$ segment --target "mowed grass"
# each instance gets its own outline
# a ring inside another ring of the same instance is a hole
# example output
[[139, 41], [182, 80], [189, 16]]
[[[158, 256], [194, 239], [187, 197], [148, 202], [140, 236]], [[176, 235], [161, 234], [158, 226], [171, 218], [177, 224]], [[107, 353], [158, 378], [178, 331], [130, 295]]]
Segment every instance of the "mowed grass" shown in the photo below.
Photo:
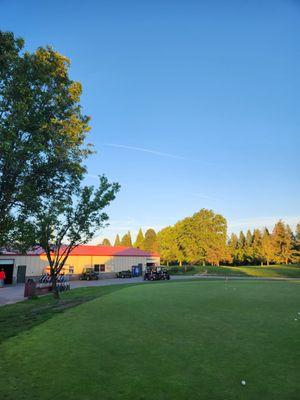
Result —
[[178, 267], [178, 271], [175, 275], [186, 275], [203, 274], [221, 276], [235, 276], [252, 277], [271, 278], [269, 277], [278, 278], [300, 278], [300, 265], [295, 264], [293, 265], [283, 265], [261, 266], [241, 266], [237, 267], [229, 266], [195, 266], [190, 270], [186, 271], [184, 267]]
[[[54, 315], [43, 322], [4, 340], [0, 347], [0, 398], [8, 400], [57, 399], [61, 400], [128, 399], [227, 399], [298, 399], [300, 388], [299, 372], [300, 368], [300, 282], [228, 281], [179, 281], [130, 286], [116, 290]], [[241, 385], [242, 380], [246, 380], [246, 386]], [[92, 288], [100, 291], [104, 288]], [[72, 295], [76, 297], [76, 289]]]

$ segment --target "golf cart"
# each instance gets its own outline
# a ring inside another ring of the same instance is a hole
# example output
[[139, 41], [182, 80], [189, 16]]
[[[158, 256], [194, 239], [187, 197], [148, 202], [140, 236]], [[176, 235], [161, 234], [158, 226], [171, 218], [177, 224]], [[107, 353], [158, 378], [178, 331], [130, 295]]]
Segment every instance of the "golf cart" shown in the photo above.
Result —
[[144, 276], [144, 280], [152, 280], [150, 281], [159, 280], [169, 280], [170, 278], [170, 276], [168, 271], [166, 268], [159, 266], [161, 267], [147, 267]]
[[118, 278], [132, 278], [132, 274], [130, 270], [126, 270], [124, 271], [120, 271], [116, 273], [115, 277]]
[[94, 271], [93, 268], [84, 268], [82, 274], [80, 278], [82, 280], [88, 280], [86, 281], [94, 280], [98, 280], [99, 278], [99, 274]]

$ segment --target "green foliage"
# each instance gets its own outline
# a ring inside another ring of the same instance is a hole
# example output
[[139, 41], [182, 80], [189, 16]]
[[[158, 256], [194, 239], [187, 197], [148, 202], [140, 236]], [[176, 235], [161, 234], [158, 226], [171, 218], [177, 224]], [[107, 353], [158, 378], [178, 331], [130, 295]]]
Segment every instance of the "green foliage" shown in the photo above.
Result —
[[[39, 206], [41, 196], [52, 196], [60, 192], [67, 191], [74, 185], [78, 185], [85, 170], [82, 162], [91, 151], [84, 144], [89, 127], [89, 118], [81, 113], [80, 101], [81, 89], [80, 83], [72, 81], [68, 75], [70, 61], [50, 47], [39, 48], [33, 53], [23, 52], [24, 40], [15, 37], [11, 32], [0, 32], [0, 189], [0, 245], [12, 240], [16, 223], [20, 210], [28, 212], [35, 211]], [[18, 230], [23, 227], [21, 219], [18, 225]], [[25, 230], [23, 237], [29, 236]]]
[[149, 252], [154, 253], [158, 251], [158, 247], [156, 231], [155, 233], [154, 229], [151, 228], [146, 231], [142, 249], [147, 252]]
[[162, 261], [168, 265], [171, 261], [180, 261], [181, 259], [180, 254], [175, 227], [169, 226], [159, 231], [157, 235], [158, 251], [160, 255]]
[[225, 218], [218, 214], [216, 214], [211, 210], [202, 209], [191, 217], [186, 218], [178, 222], [172, 227], [168, 227], [158, 233], [159, 250], [163, 252], [163, 258], [167, 261], [177, 261], [181, 264], [184, 261], [191, 263], [208, 262], [214, 264], [219, 265], [220, 261], [229, 259], [230, 255], [226, 245], [227, 233], [227, 224]]
[[111, 246], [111, 242], [108, 240], [110, 239], [104, 238], [102, 242], [102, 245], [105, 246]]
[[144, 248], [143, 247], [144, 241], [144, 236], [141, 228], [140, 228], [135, 242], [133, 246], [134, 247], [140, 249]]
[[[115, 183], [110, 184], [105, 176], [100, 176], [99, 186], [96, 190], [93, 186], [73, 187], [70, 192], [59, 193], [59, 197], [53, 196], [49, 196], [45, 198], [40, 197], [41, 204], [38, 210], [29, 214], [24, 212], [22, 215], [22, 222], [28, 232], [31, 232], [30, 242], [36, 243], [42, 247], [46, 253], [50, 268], [50, 272], [52, 277], [53, 291], [57, 297], [56, 280], [58, 275], [62, 269], [71, 251], [81, 244], [87, 244], [101, 228], [107, 226], [108, 215], [102, 210], [106, 207], [114, 200], [116, 194], [119, 190], [119, 185]], [[21, 238], [20, 242], [25, 242], [27, 238]], [[26, 230], [22, 229], [21, 234]]]
[[121, 244], [122, 246], [131, 247], [132, 247], [132, 243], [131, 234], [129, 231], [122, 237]]
[[283, 263], [287, 264], [291, 260], [292, 252], [292, 241], [291, 232], [288, 226], [287, 226], [280, 220], [275, 226], [272, 233], [272, 237], [273, 255], [274, 261], [278, 263]]
[[121, 244], [120, 238], [118, 234], [117, 234], [114, 242], [114, 246], [120, 246]]

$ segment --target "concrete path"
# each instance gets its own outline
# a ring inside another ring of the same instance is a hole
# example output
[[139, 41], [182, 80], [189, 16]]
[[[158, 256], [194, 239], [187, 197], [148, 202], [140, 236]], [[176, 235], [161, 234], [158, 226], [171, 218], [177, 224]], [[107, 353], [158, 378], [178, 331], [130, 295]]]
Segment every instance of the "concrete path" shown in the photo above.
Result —
[[[194, 275], [186, 276], [178, 275], [173, 277], [172, 275], [171, 280], [201, 279], [206, 280], [210, 279], [217, 280], [249, 280], [280, 281], [300, 281], [300, 278], [275, 278], [246, 277], [228, 276], [229, 277], [221, 276], [198, 275]], [[70, 283], [71, 289], [83, 287], [117, 285], [132, 283], [139, 283], [144, 282], [142, 276], [137, 278], [115, 279], [116, 278], [108, 279], [101, 279], [97, 281], [71, 281]], [[24, 284], [14, 285], [15, 286], [10, 285], [0, 289], [0, 305], [12, 304], [21, 301], [25, 300], [24, 295]]]

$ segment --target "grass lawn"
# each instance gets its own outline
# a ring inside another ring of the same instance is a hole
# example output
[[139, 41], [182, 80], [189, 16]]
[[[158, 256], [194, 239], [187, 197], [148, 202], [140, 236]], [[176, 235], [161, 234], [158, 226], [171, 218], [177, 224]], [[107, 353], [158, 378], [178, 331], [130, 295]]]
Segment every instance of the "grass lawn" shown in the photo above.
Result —
[[300, 278], [300, 266], [295, 264], [296, 265], [283, 265], [261, 266], [239, 266], [241, 267], [223, 266], [218, 267], [216, 266], [193, 266], [192, 270], [185, 272], [184, 267], [178, 267], [179, 271], [175, 274], [193, 275], [199, 273], [201, 274], [206, 273], [210, 275], [233, 276], [263, 277], [290, 278]]
[[[286, 282], [244, 281], [176, 281], [135, 285], [78, 289], [63, 296], [63, 308], [48, 297], [0, 308], [2, 342], [0, 346], [0, 398], [7, 400], [33, 400], [56, 399], [60, 400], [129, 399], [149, 400], [194, 399], [246, 399], [295, 400], [299, 398], [300, 386], [299, 372], [300, 368], [300, 281]], [[22, 308], [27, 317], [22, 323], [17, 323], [14, 314], [19, 313]], [[31, 325], [28, 321], [31, 313], [35, 316], [35, 310], [40, 310], [40, 318]], [[241, 386], [241, 380], [246, 380], [246, 386]]]

